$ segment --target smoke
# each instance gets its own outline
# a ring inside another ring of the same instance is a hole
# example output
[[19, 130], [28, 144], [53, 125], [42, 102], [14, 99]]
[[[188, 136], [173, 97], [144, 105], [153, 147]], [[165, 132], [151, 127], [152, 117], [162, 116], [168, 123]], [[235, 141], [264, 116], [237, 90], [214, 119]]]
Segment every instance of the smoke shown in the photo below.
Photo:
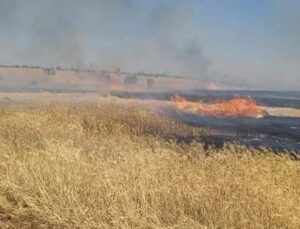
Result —
[[12, 29], [17, 32], [11, 36], [20, 36], [24, 38], [20, 48], [24, 52], [23, 56], [25, 64], [48, 65], [52, 66], [63, 65], [79, 67], [96, 66], [100, 68], [120, 68], [136, 71], [167, 72], [173, 74], [199, 76], [207, 71], [210, 61], [203, 52], [198, 40], [194, 37], [189, 36], [191, 28], [187, 26], [193, 13], [187, 4], [166, 4], [157, 2], [147, 11], [142, 4], [137, 1], [128, 1], [126, 5], [121, 1], [70, 1], [66, 0], [60, 1], [15, 1], [1, 1], [1, 28], [11, 33]]
[[211, 60], [208, 55], [204, 52], [199, 36], [195, 31], [194, 19], [195, 13], [192, 2], [181, 3], [181, 4], [158, 3], [151, 9], [147, 12], [143, 12], [139, 17], [142, 21], [140, 27], [144, 28], [143, 33], [138, 35], [132, 44], [130, 44], [130, 49], [123, 58], [127, 59], [125, 66], [132, 71], [136, 70], [140, 71], [157, 72], [196, 78], [204, 80], [207, 78], [207, 74], [211, 64]]
[[175, 59], [179, 64], [180, 62], [182, 69], [183, 67], [183, 74], [185, 73], [191, 76], [197, 77], [202, 76], [202, 77], [206, 76], [207, 72], [209, 69], [211, 62], [211, 60], [204, 54], [201, 46], [197, 40], [193, 40], [182, 50], [178, 50], [180, 51], [175, 54]]
[[[31, 27], [33, 32], [30, 36], [29, 51], [33, 62], [38, 62], [40, 59], [45, 60], [48, 65], [57, 65], [61, 64], [69, 66], [83, 67], [85, 57], [85, 53], [84, 42], [80, 34], [80, 29], [73, 23], [63, 18], [57, 17], [50, 21], [48, 21], [41, 17], [42, 19], [33, 23]], [[61, 59], [60, 63], [56, 62]]]
[[[47, 0], [43, 1], [35, 0], [1, 0], [0, 5], [0, 64], [20, 64], [85, 68], [92, 67], [102, 69], [113, 70], [119, 68], [123, 71], [136, 72], [156, 72], [197, 78], [204, 81], [212, 81], [249, 88], [288, 89], [299, 89], [296, 85], [300, 84], [298, 63], [300, 59], [299, 41], [300, 37], [298, 8], [300, 4], [293, 0], [283, 1], [264, 1], [254, 6], [243, 9], [244, 4], [233, 1], [227, 3], [211, 0], [166, 1], [110, 0]], [[250, 12], [255, 8], [255, 13]], [[262, 13], [258, 11], [263, 8]]]

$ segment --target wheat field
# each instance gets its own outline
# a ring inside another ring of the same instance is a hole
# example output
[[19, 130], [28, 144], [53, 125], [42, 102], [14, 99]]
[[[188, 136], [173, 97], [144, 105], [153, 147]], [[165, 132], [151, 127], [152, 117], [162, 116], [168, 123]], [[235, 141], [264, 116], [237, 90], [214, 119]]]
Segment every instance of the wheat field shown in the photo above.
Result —
[[221, 149], [205, 149], [201, 143], [197, 142], [186, 144], [164, 138], [175, 134], [182, 136], [196, 136], [205, 134], [205, 130], [186, 125], [134, 105], [129, 105], [110, 99], [102, 99], [101, 101], [88, 103], [58, 102], [49, 104], [12, 106], [0, 109], [0, 228], [300, 228], [300, 163], [284, 154], [275, 154], [265, 149], [255, 150], [240, 146], [228, 145]]

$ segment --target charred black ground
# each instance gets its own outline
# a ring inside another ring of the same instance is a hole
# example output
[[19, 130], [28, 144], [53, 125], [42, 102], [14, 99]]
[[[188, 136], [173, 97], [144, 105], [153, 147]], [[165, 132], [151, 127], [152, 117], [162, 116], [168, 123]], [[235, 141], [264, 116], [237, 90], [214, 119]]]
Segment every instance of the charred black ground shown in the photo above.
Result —
[[[299, 154], [300, 152], [300, 118], [288, 117], [274, 117], [270, 116], [262, 118], [253, 118], [237, 117], [233, 118], [215, 117], [201, 116], [193, 114], [181, 113], [174, 111], [168, 114], [169, 115], [192, 126], [205, 127], [211, 128], [213, 130], [219, 130], [216, 135], [213, 131], [209, 135], [197, 138], [187, 137], [178, 139], [182, 141], [203, 141], [207, 146], [212, 145], [218, 147], [222, 147], [227, 142], [236, 143], [256, 148], [263, 147], [270, 148], [275, 151], [294, 151]], [[220, 130], [222, 134], [219, 133]]]
[[[300, 117], [268, 116], [261, 118], [235, 117], [219, 117], [203, 116], [189, 113], [181, 112], [175, 109], [173, 110], [169, 108], [163, 111], [164, 114], [172, 117], [177, 120], [181, 121], [193, 126], [198, 126], [208, 128], [215, 131], [211, 131], [211, 134], [203, 137], [181, 136], [167, 136], [170, 138], [174, 138], [179, 141], [187, 142], [198, 141], [204, 142], [207, 147], [211, 146], [221, 147], [227, 142], [240, 144], [256, 148], [263, 147], [270, 148], [275, 151], [283, 151], [300, 153]], [[187, 92], [166, 92], [162, 93], [146, 92], [114, 92], [113, 95], [118, 97], [125, 98], [151, 99], [162, 100], [169, 100], [173, 94], [178, 94], [192, 101], [203, 101], [208, 102], [212, 101], [230, 99], [239, 96], [250, 96], [256, 100], [259, 105], [281, 107], [300, 108], [300, 92], [292, 91], [286, 92], [264, 91], [191, 91]]]

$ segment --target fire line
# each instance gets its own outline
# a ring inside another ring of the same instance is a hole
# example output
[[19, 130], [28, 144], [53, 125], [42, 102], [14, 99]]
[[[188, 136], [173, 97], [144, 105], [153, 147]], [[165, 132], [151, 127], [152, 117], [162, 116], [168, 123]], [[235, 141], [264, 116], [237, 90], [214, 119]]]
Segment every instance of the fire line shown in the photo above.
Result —
[[208, 103], [200, 101], [196, 102], [187, 100], [186, 98], [178, 95], [173, 95], [171, 99], [177, 109], [184, 112], [189, 112], [196, 113], [202, 115], [216, 116], [237, 117], [242, 117], [240, 116], [249, 117], [262, 117], [268, 114], [258, 106], [254, 99], [250, 97], [239, 97], [228, 100], [224, 100], [212, 103]]

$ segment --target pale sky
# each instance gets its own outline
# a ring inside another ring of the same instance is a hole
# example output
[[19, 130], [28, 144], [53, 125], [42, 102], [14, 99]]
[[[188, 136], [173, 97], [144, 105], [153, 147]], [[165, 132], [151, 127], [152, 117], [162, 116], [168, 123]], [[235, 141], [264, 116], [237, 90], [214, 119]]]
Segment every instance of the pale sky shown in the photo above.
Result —
[[8, 65], [23, 64], [32, 65], [78, 67], [90, 67], [98, 69], [111, 69], [120, 68], [125, 71], [136, 72], [141, 71], [166, 73], [198, 78], [207, 81], [213, 81], [246, 88], [289, 90], [300, 90], [300, 1], [294, 0], [113, 0], [0, 0], [0, 64]]

